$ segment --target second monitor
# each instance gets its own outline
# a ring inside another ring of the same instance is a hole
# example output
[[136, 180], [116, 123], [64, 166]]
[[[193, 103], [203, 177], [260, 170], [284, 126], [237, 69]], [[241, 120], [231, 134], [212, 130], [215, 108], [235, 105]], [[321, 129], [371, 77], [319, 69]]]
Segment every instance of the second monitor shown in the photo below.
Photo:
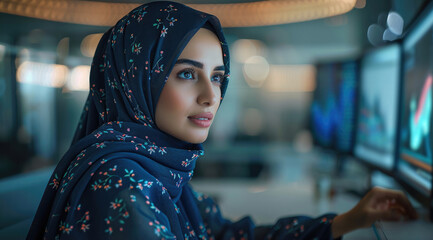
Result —
[[358, 108], [358, 120], [356, 130], [356, 141], [354, 149], [354, 153], [356, 157], [373, 166], [387, 172], [391, 172], [393, 170], [396, 154], [399, 93], [399, 82], [401, 50], [399, 44], [394, 44], [369, 51], [361, 60], [359, 101]]

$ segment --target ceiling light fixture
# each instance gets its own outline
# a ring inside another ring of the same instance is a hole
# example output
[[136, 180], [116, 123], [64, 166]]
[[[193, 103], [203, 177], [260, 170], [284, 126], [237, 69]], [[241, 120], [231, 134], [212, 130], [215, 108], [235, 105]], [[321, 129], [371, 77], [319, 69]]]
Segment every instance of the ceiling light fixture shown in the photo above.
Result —
[[[270, 0], [245, 3], [213, 4], [185, 4], [191, 7], [217, 16], [220, 20], [223, 27], [238, 27], [259, 26], [274, 25], [305, 21], [328, 17], [343, 14], [353, 9], [357, 0], [352, 0]], [[131, 10], [140, 5], [135, 3], [112, 3], [92, 1], [56, 0], [2, 0], [0, 3], [0, 12], [5, 13], [59, 22], [63, 22], [99, 26], [113, 26], [117, 21]]]

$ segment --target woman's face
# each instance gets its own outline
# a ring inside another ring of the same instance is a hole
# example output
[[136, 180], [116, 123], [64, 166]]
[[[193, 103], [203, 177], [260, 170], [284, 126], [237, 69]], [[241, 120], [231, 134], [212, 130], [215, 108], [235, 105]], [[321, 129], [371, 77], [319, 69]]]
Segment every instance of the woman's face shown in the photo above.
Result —
[[214, 118], [220, 103], [221, 93], [221, 84], [224, 78], [224, 68], [221, 45], [219, 40], [213, 32], [202, 27], [193, 37], [186, 46], [175, 64], [163, 89], [157, 104], [155, 116], [156, 125], [161, 130], [181, 140], [192, 143], [201, 143], [205, 141]]

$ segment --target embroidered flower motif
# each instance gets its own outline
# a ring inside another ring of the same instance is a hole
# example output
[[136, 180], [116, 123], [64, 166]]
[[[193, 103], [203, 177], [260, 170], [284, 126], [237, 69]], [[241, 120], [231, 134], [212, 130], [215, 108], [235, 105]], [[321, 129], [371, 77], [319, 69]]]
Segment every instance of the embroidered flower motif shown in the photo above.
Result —
[[167, 29], [164, 25], [161, 31], [160, 37], [165, 37], [167, 33], [168, 27]]
[[118, 134], [120, 135], [116, 135], [116, 139], [119, 141], [124, 141], [128, 138], [131, 138], [131, 136], [126, 134]]
[[169, 20], [169, 26], [174, 26], [174, 22], [175, 22], [178, 20], [173, 17], [172, 16]]
[[85, 149], [78, 154], [76, 159], [77, 161], [81, 159], [85, 156], [86, 149]]
[[[88, 224], [89, 219], [90, 219], [89, 215], [89, 211], [86, 211], [83, 216], [74, 222], [73, 223], [69, 223], [65, 221], [60, 221], [59, 226], [59, 232], [63, 233], [70, 234], [74, 228], [74, 226], [77, 226], [81, 231], [85, 232], [90, 229], [90, 224]], [[67, 207], [65, 208], [65, 212], [68, 212], [71, 208], [69, 204], [70, 203], [67, 203]], [[81, 204], [79, 204], [76, 209], [78, 213], [81, 209]]]
[[142, 47], [140, 45], [141, 43], [134, 43], [130, 44], [132, 45], [132, 52], [138, 55], [141, 51]]
[[105, 143], [97, 143], [96, 146], [96, 148], [98, 148], [102, 149], [106, 147]]
[[63, 223], [65, 222], [60, 221], [59, 227], [59, 231], [62, 231], [60, 232], [65, 233], [70, 234], [70, 233], [73, 229], [73, 225], [70, 226], [68, 223]]
[[174, 181], [176, 181], [176, 187], [180, 188], [178, 187], [180, 187], [183, 180], [183, 178], [178, 172], [177, 174], [172, 172], [173, 171], [169, 170], [170, 174], [173, 178]]
[[[113, 48], [116, 43], [117, 35], [113, 35], [112, 37], [111, 44]], [[123, 29], [122, 32], [123, 34]]]
[[125, 173], [124, 177], [128, 177], [131, 182], [136, 182], [135, 178], [134, 180], [135, 173], [133, 173], [134, 171], [133, 169], [129, 171], [130, 170], [125, 169], [126, 175]]
[[146, 195], [145, 198], [148, 199], [144, 202], [151, 207], [149, 208], [155, 211], [155, 213], [158, 213], [159, 215], [160, 211], [156, 206], [155, 206], [153, 202], [151, 202], [149, 196]]
[[59, 186], [59, 179], [57, 175], [57, 174], [56, 172], [53, 178], [51, 183], [48, 184], [51, 185], [53, 189], [56, 189], [57, 190]]
[[143, 186], [142, 183], [138, 183], [136, 187], [137, 188], [141, 190], [143, 190]]
[[151, 154], [155, 152], [156, 146], [154, 145], [150, 146], [149, 146], [148, 150], [149, 154]]
[[186, 160], [182, 161], [181, 165], [184, 167], [188, 167], [190, 165], [193, 160], [194, 159], [184, 159]]
[[142, 9], [143, 11], [137, 18], [137, 22], [139, 22], [143, 19], [144, 15], [148, 12], [144, 12], [144, 11], [146, 8], [145, 7]]
[[153, 24], [154, 27], [155, 25], [158, 30], [160, 28], [158, 27], [162, 24], [163, 24], [161, 20], [162, 19], [156, 19], [156, 23]]
[[121, 198], [120, 200], [116, 198], [115, 201], [110, 203], [110, 208], [116, 209], [121, 206], [121, 204], [123, 200]]
[[159, 154], [160, 152], [162, 156], [163, 155], [167, 153], [166, 151], [166, 147], [159, 147]]
[[154, 228], [154, 232], [156, 236], [165, 238], [166, 239], [175, 239], [176, 237], [170, 233], [166, 227], [164, 225], [160, 224], [160, 222], [156, 220], [152, 221], [151, 220], [148, 224], [149, 226], [153, 226]]
[[174, 203], [175, 210], [177, 214], [180, 214], [180, 211], [177, 205], [175, 204]]
[[145, 186], [149, 188], [153, 185], [153, 182], [151, 181], [145, 181], [144, 183], [144, 187]]
[[131, 74], [134, 79], [135, 75], [135, 70], [137, 70], [137, 65], [136, 67], [133, 59], [131, 59], [130, 58], [129, 63], [131, 63], [130, 67], [128, 68], [128, 72], [131, 73]]
[[109, 227], [104, 231], [110, 234], [111, 235], [113, 231], [112, 228], [113, 227]]
[[104, 231], [107, 233], [111, 235], [112, 234], [114, 230], [112, 224], [117, 221], [117, 224], [120, 224], [119, 231], [123, 231], [124, 230], [122, 225], [126, 224], [125, 220], [130, 217], [128, 210], [126, 209], [126, 205], [123, 199], [119, 199], [117, 197], [114, 201], [110, 203], [110, 208], [112, 208], [114, 212], [112, 215], [110, 215], [104, 219], [105, 223], [108, 225], [106, 230]]
[[84, 224], [84, 222], [81, 226], [81, 231], [86, 232], [88, 229], [89, 231], [89, 228], [90, 224]]
[[161, 64], [160, 66], [160, 62], [163, 58], [163, 55], [164, 51], [160, 51], [160, 53], [158, 54], [160, 54], [159, 58], [155, 63], [152, 69], [154, 72], [158, 73], [163, 72], [163, 70], [164, 64]]
[[123, 186], [122, 179], [119, 179], [115, 185], [116, 188], [122, 187]]

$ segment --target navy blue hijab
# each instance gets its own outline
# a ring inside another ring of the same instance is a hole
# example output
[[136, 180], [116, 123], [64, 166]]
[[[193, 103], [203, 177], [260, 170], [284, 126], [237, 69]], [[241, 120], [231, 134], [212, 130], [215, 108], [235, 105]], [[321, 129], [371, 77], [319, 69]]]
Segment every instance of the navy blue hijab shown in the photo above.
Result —
[[[154, 128], [155, 110], [161, 92], [177, 59], [186, 45], [196, 32], [202, 27], [212, 30], [220, 40], [223, 52], [225, 69], [225, 76], [229, 77], [229, 51], [219, 21], [215, 16], [195, 10], [179, 3], [169, 2], [153, 2], [136, 8], [123, 18], [113, 27], [104, 34], [97, 48], [91, 69], [90, 84], [90, 93], [74, 139], [74, 143], [105, 123], [115, 121], [133, 122]], [[223, 97], [228, 83], [228, 77], [221, 87], [221, 96]]]
[[[169, 221], [170, 231], [179, 237], [183, 230], [191, 225], [196, 232], [200, 231], [200, 216], [196, 209], [188, 204], [194, 204], [190, 196], [182, 196], [182, 192], [190, 179], [192, 175], [196, 159], [203, 153], [201, 144], [193, 144], [182, 141], [160, 131], [154, 122], [156, 105], [165, 83], [177, 59], [188, 42], [199, 29], [203, 27], [210, 29], [216, 34], [221, 43], [226, 78], [221, 86], [221, 95], [223, 97], [228, 83], [229, 69], [229, 57], [228, 48], [219, 21], [215, 16], [195, 10], [179, 3], [164, 1], [145, 4], [136, 8], [120, 20], [102, 36], [93, 59], [90, 76], [90, 92], [71, 146], [54, 170], [44, 194], [28, 235], [28, 239], [52, 239], [61, 236], [72, 237], [75, 232], [85, 233], [97, 228], [99, 223], [91, 223], [92, 219], [102, 218], [91, 202], [111, 204], [112, 210], [126, 202], [120, 203], [118, 198], [108, 201], [104, 195], [87, 195], [86, 191], [97, 193], [113, 193], [128, 181], [130, 188], [159, 187], [141, 201], [148, 203], [151, 198], [159, 199], [164, 196], [175, 204], [174, 208], [158, 200], [155, 204], [158, 210], [168, 215], [157, 222], [148, 222], [152, 226], [159, 226], [159, 232], [165, 229], [157, 224], [166, 218], [177, 219], [175, 224]], [[172, 216], [182, 211], [189, 216], [191, 223], [183, 220], [181, 216]], [[114, 231], [108, 220], [98, 228], [106, 227], [109, 234]], [[131, 212], [123, 212], [118, 223], [122, 225]], [[139, 201], [139, 196], [130, 194], [128, 203]], [[132, 169], [143, 169], [140, 179]], [[82, 209], [89, 209], [77, 218]], [[130, 164], [120, 170], [120, 164]], [[112, 166], [103, 171], [104, 166]], [[108, 178], [103, 176], [118, 176]]]

